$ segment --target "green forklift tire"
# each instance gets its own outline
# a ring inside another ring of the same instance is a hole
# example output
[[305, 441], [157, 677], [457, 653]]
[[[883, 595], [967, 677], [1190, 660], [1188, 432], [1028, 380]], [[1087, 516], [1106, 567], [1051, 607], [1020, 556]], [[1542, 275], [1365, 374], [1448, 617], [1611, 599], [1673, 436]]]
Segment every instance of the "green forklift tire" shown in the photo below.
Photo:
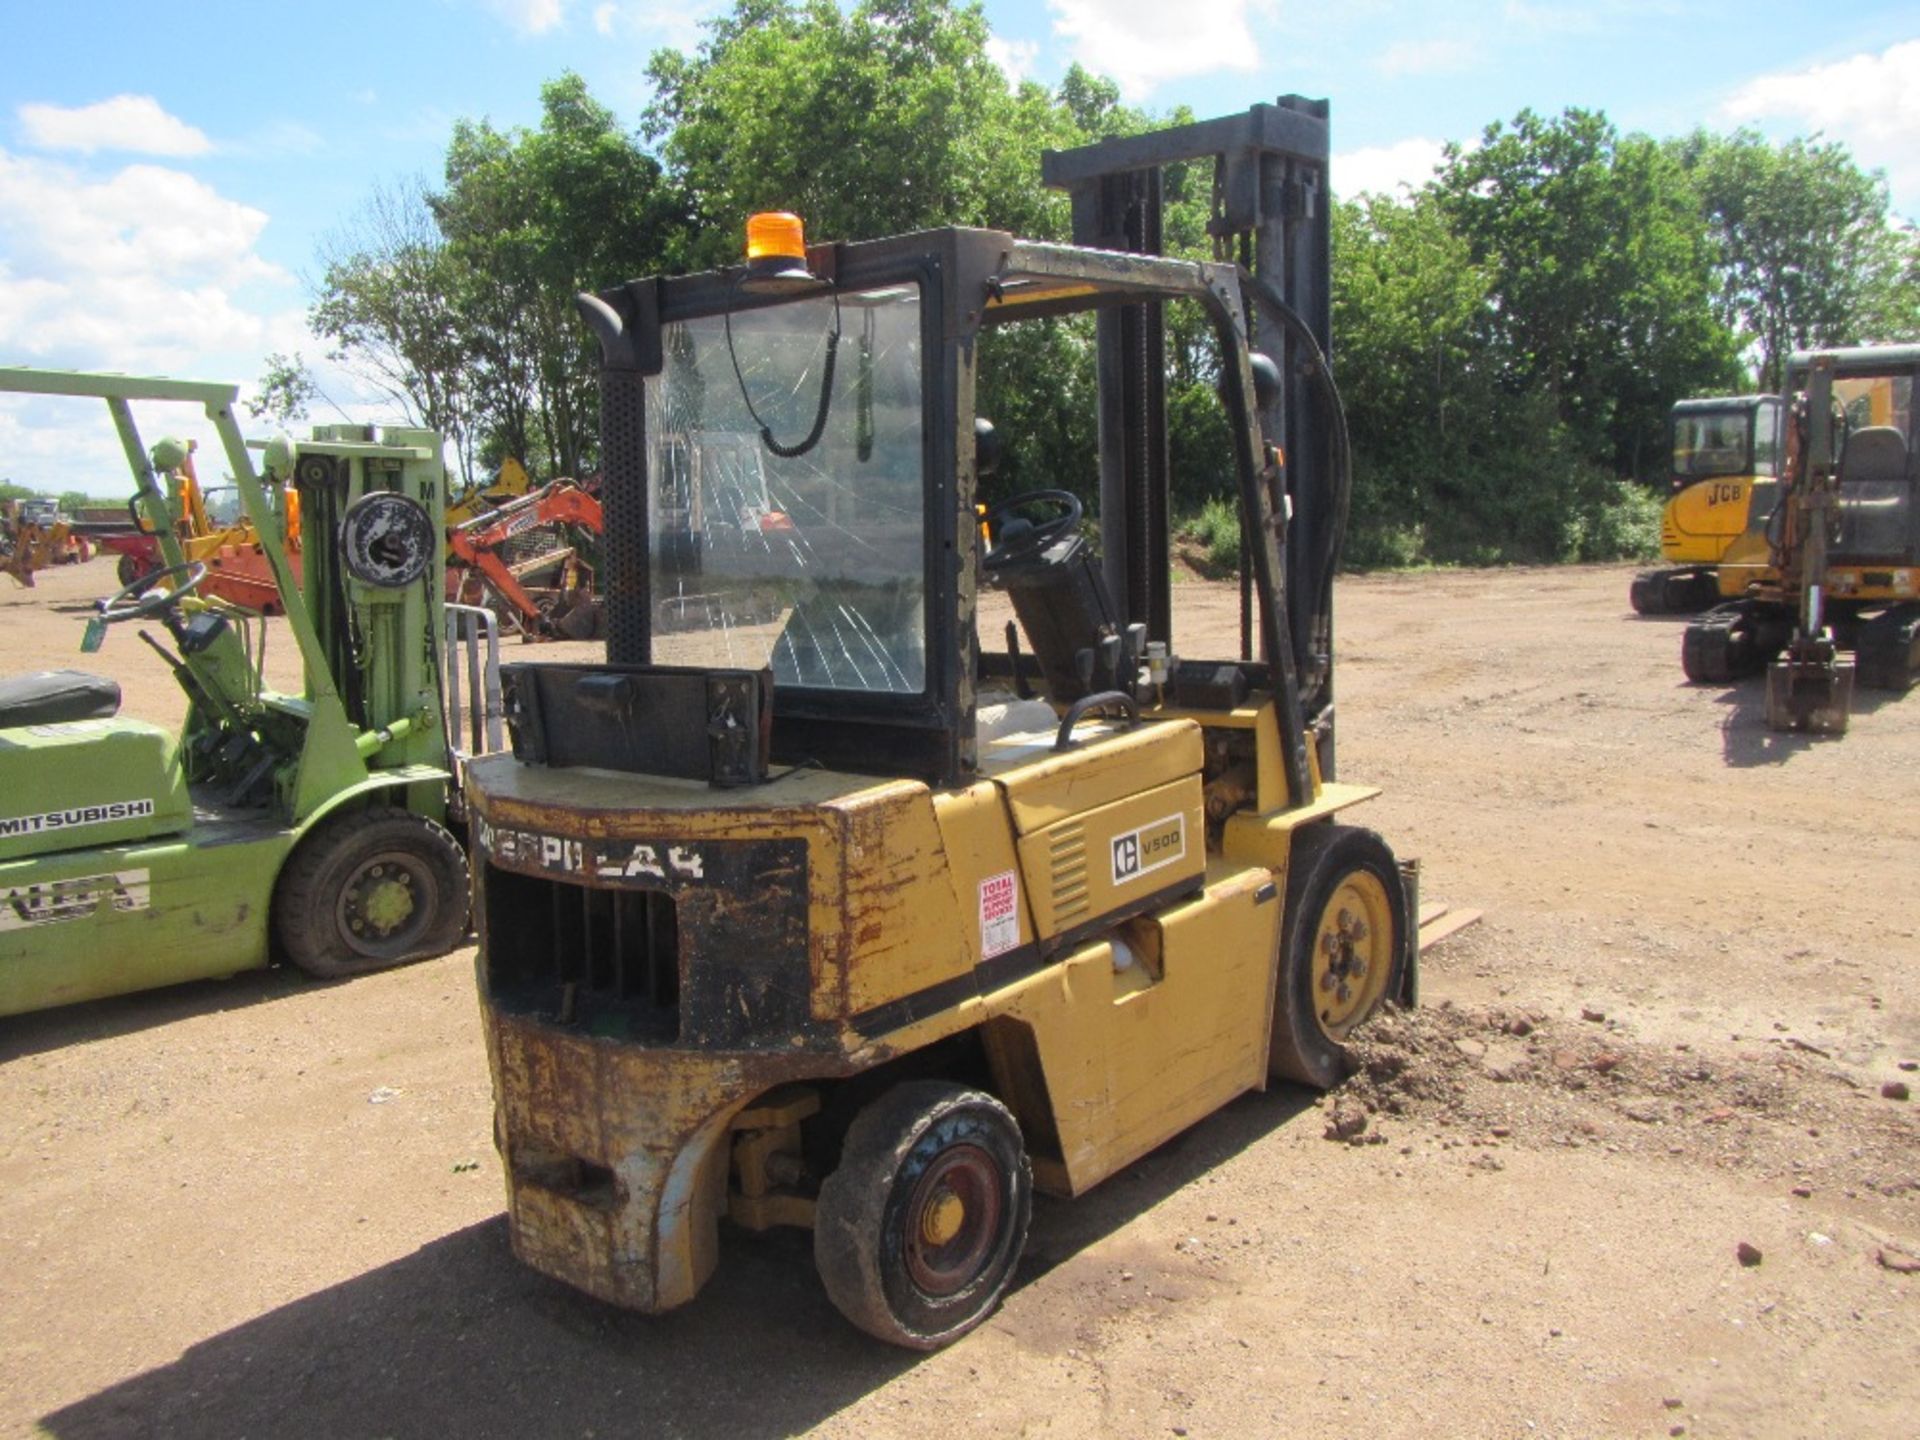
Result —
[[442, 954], [456, 946], [465, 934], [468, 914], [468, 865], [460, 845], [448, 831], [429, 819], [401, 809], [380, 806], [330, 816], [303, 838], [282, 870], [274, 891], [274, 934], [288, 959], [317, 978], [338, 979]]

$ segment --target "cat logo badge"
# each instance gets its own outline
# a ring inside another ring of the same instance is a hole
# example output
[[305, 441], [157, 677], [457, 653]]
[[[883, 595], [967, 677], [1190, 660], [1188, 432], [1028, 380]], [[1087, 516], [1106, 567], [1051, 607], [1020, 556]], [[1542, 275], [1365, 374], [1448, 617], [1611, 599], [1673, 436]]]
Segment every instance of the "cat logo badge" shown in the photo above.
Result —
[[1184, 858], [1184, 816], [1177, 813], [1114, 837], [1111, 843], [1113, 885], [1119, 886]]

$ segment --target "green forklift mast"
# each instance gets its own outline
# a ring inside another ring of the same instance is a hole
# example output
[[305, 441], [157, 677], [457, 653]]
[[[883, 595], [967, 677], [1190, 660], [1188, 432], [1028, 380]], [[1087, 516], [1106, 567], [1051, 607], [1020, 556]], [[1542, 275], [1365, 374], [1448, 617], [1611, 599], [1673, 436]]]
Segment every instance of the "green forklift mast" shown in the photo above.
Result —
[[[0, 391], [104, 400], [134, 475], [134, 505], [152, 521], [163, 567], [98, 603], [81, 648], [96, 653], [125, 624], [170, 666], [189, 702], [180, 734], [118, 715], [118, 687], [110, 679], [73, 673], [0, 683], [0, 1015], [268, 965], [276, 952], [321, 975], [340, 976], [446, 950], [464, 933], [466, 870], [461, 846], [444, 827], [456, 759], [443, 704], [444, 672], [478, 647], [444, 648], [444, 466], [438, 436], [424, 429], [325, 426], [300, 442], [279, 438], [265, 446], [263, 481], [234, 415], [237, 386], [165, 379], [0, 367]], [[206, 570], [188, 561], [173, 528], [163, 477], [186, 451], [177, 439], [144, 445], [132, 408], [152, 401], [199, 405], [213, 426], [243, 509], [259, 535], [302, 666], [300, 693], [277, 693], [264, 680], [268, 625], [256, 612], [194, 594]], [[287, 520], [297, 510], [306, 539], [300, 576], [287, 555]], [[488, 709], [477, 685], [469, 689], [468, 715]]]

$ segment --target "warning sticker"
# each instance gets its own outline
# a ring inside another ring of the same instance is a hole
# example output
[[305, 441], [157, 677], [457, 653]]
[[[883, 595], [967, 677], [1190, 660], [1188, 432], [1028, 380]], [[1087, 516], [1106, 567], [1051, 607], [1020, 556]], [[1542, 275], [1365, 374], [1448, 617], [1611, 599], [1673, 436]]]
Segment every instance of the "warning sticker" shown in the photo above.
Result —
[[979, 886], [979, 903], [983, 959], [990, 959], [1015, 948], [1019, 941], [1019, 900], [1017, 872], [1011, 870], [982, 879]]

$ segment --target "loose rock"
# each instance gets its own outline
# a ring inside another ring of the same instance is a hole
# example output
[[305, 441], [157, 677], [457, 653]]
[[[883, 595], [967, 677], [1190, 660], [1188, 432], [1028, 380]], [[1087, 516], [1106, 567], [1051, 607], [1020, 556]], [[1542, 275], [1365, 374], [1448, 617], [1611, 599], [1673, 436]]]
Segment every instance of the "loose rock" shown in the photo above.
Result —
[[1369, 1116], [1363, 1106], [1344, 1100], [1335, 1106], [1323, 1133], [1325, 1139], [1337, 1141], [1348, 1141], [1365, 1131], [1369, 1123]]
[[1878, 1263], [1883, 1267], [1896, 1273], [1905, 1274], [1920, 1274], [1920, 1257], [1914, 1256], [1892, 1247], [1881, 1247], [1877, 1252]]
[[1736, 1257], [1742, 1266], [1751, 1268], [1760, 1264], [1763, 1258], [1763, 1252], [1757, 1247], [1746, 1241], [1741, 1241], [1736, 1247]]
[[1910, 1088], [1905, 1081], [1890, 1081], [1883, 1084], [1880, 1088], [1880, 1093], [1883, 1098], [1900, 1101], [1907, 1101], [1910, 1097]]

